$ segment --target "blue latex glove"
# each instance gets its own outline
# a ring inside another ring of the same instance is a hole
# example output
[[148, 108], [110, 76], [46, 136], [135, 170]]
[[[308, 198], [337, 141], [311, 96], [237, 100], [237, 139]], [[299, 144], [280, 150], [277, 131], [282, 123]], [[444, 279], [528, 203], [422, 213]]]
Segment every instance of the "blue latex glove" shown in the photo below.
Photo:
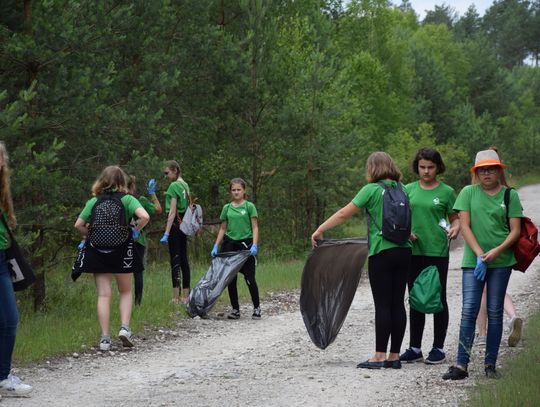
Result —
[[160, 239], [160, 243], [163, 244], [168, 244], [169, 233], [168, 235], [168, 233], [164, 233], [163, 237]]
[[153, 195], [156, 193], [157, 181], [154, 179], [150, 179], [147, 184], [147, 191], [149, 195]]
[[132, 236], [133, 240], [137, 240], [140, 237], [141, 233], [141, 232], [134, 227], [132, 227]]
[[80, 244], [78, 246], [78, 250], [82, 250], [84, 249], [86, 245], [86, 241], [85, 240], [81, 240]]
[[212, 251], [211, 252], [211, 257], [216, 257], [216, 256], [218, 252], [219, 247], [218, 244], [214, 244], [213, 247]]
[[256, 256], [258, 251], [257, 246], [256, 244], [252, 244], [250, 249], [250, 253], [252, 256]]
[[473, 273], [477, 280], [482, 281], [484, 281], [486, 275], [487, 269], [487, 265], [483, 260], [482, 258], [478, 256], [477, 259], [477, 264], [475, 268]]

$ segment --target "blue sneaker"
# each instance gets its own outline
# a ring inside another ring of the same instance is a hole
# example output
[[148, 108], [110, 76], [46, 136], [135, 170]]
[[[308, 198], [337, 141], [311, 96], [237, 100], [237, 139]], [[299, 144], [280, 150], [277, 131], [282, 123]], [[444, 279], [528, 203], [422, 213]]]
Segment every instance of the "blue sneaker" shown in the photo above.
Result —
[[445, 357], [445, 353], [436, 348], [433, 348], [429, 353], [428, 357], [425, 359], [425, 363], [433, 365], [438, 364], [444, 363], [446, 359]]
[[421, 362], [423, 361], [423, 356], [422, 352], [416, 353], [413, 349], [409, 348], [402, 354], [401, 354], [399, 359], [400, 361], [408, 363]]

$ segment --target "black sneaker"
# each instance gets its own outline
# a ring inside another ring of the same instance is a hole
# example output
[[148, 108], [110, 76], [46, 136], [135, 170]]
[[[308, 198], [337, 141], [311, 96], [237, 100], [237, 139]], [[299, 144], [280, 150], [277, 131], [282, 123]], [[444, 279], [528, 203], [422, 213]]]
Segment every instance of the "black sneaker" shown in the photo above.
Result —
[[443, 380], [462, 380], [468, 377], [468, 373], [467, 371], [455, 366], [451, 366], [448, 371], [447, 373], [446, 373], [442, 376]]
[[412, 348], [408, 348], [404, 353], [400, 355], [399, 360], [403, 362], [409, 363], [418, 362], [422, 362], [423, 360], [423, 356], [422, 352], [416, 353]]
[[446, 358], [445, 357], [445, 353], [436, 348], [433, 348], [429, 353], [428, 357], [425, 359], [425, 363], [428, 364], [440, 364], [444, 362], [445, 362]]
[[240, 314], [239, 310], [233, 309], [227, 316], [228, 319], [231, 319], [236, 320], [240, 318]]
[[485, 365], [485, 376], [491, 379], [496, 379], [500, 378], [500, 376], [496, 370], [496, 368], [494, 365], [488, 364], [489, 365]]
[[256, 307], [258, 308], [255, 308], [252, 315], [252, 319], [258, 320], [261, 319], [261, 311], [260, 307]]

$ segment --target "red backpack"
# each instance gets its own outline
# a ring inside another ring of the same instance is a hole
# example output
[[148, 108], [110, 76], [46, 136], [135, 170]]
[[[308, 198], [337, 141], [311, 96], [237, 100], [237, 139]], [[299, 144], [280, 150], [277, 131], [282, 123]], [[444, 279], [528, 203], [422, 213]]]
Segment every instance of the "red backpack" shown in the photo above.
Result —
[[[514, 246], [514, 253], [517, 263], [512, 268], [519, 271], [524, 272], [530, 265], [540, 252], [540, 245], [538, 241], [538, 229], [529, 217], [522, 217], [521, 220], [520, 236]], [[508, 221], [508, 208], [511, 188], [507, 188], [504, 197], [504, 202], [506, 207], [507, 223]], [[509, 223], [508, 228], [510, 229]]]

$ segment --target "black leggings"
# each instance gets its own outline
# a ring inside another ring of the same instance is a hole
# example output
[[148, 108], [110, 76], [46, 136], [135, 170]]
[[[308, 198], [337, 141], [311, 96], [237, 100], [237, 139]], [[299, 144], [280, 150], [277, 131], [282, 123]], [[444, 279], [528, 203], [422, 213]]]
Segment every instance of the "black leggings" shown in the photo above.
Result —
[[[449, 258], [445, 257], [417, 256], [412, 256], [411, 267], [409, 271], [408, 282], [409, 294], [414, 282], [424, 268], [434, 264], [437, 267], [439, 274], [441, 286], [441, 301], [443, 305], [443, 309], [441, 312], [434, 314], [434, 335], [433, 348], [443, 349], [448, 327], [449, 317], [446, 292]], [[410, 347], [421, 348], [423, 334], [425, 322], [425, 314], [417, 311], [410, 307]]]
[[170, 258], [172, 281], [173, 288], [180, 288], [180, 268], [182, 272], [182, 288], [186, 289], [190, 289], [190, 268], [187, 253], [187, 237], [179, 228], [179, 223], [174, 222], [170, 231], [168, 243]]
[[142, 300], [143, 288], [143, 279], [144, 263], [144, 259], [146, 247], [140, 244], [136, 243], [134, 246], [136, 254], [141, 260], [143, 267], [133, 273], [134, 281], [134, 288], [135, 304], [140, 305]]
[[[255, 278], [256, 264], [255, 256], [250, 256], [239, 271], [239, 272], [243, 274], [250, 293], [254, 308], [258, 308], [260, 305], [259, 292]], [[225, 252], [246, 250], [250, 248], [252, 243], [251, 239], [239, 241], [232, 240], [225, 237], [225, 238], [221, 246], [221, 252]], [[237, 276], [235, 276], [228, 287], [228, 291], [232, 308], [239, 311], [239, 304], [237, 286]]]
[[411, 258], [411, 250], [407, 248], [392, 248], [369, 257], [368, 261], [369, 277], [375, 308], [375, 318], [376, 352], [387, 353], [388, 340], [391, 339], [390, 353], [399, 353], [406, 328], [406, 313], [404, 303], [404, 297], [409, 266]]

